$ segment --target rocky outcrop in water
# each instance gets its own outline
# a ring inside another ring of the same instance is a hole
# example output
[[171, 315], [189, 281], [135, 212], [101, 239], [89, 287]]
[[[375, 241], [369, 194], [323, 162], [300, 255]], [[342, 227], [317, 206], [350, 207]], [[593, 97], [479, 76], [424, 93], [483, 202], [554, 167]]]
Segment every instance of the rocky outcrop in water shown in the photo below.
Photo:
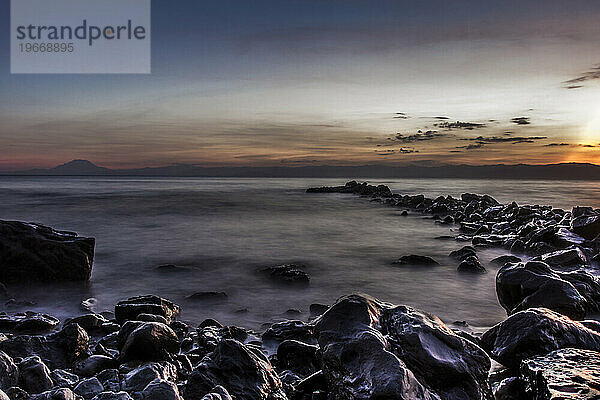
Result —
[[75, 232], [59, 231], [43, 225], [13, 221], [0, 221], [0, 258], [1, 262], [0, 275], [0, 282], [6, 283], [25, 282], [78, 281], [88, 281], [91, 277], [94, 254], [95, 242], [94, 238], [79, 237]]

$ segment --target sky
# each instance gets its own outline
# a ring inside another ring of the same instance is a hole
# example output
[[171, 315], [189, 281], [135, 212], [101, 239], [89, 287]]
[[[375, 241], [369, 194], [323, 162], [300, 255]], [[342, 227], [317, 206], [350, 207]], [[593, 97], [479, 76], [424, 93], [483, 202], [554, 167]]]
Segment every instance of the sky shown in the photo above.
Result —
[[219, 166], [414, 164], [495, 164], [579, 162], [600, 163], [600, 3], [596, 0], [482, 0], [374, 1], [334, 0], [152, 1], [152, 74], [144, 75], [10, 75], [10, 1], [0, 0], [0, 157], [0, 170], [50, 167], [74, 159], [87, 159], [102, 166], [118, 168], [188, 164]]

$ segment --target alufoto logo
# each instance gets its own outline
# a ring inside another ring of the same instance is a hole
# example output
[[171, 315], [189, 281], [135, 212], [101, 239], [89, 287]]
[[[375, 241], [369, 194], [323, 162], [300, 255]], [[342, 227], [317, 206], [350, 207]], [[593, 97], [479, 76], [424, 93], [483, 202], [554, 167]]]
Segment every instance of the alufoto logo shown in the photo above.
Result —
[[85, 18], [81, 25], [75, 27], [69, 26], [42, 26], [31, 24], [25, 26], [23, 25], [16, 27], [17, 40], [52, 41], [63, 40], [86, 40], [91, 47], [96, 40], [102, 39], [109, 40], [146, 40], [146, 27], [139, 25], [134, 26], [132, 20], [128, 20], [125, 25], [107, 25], [102, 27], [94, 25], [89, 25]]
[[11, 73], [75, 73], [79, 74], [130, 73], [151, 73], [151, 0], [11, 0]]

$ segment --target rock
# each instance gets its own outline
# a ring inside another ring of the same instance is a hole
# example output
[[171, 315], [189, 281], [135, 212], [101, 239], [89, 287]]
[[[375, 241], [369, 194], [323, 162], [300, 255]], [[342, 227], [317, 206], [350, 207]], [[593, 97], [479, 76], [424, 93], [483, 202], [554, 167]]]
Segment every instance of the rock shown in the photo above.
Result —
[[28, 400], [30, 397], [28, 393], [22, 389], [18, 387], [12, 387], [10, 388], [5, 390], [5, 394], [9, 396], [9, 400]]
[[137, 316], [141, 314], [149, 314], [163, 316], [169, 323], [175, 316], [179, 314], [180, 310], [179, 306], [168, 300], [152, 295], [143, 296], [133, 297], [123, 301], [119, 301], [115, 307], [115, 318], [119, 324], [132, 320], [136, 320]]
[[521, 362], [525, 359], [546, 354], [558, 349], [570, 347], [587, 350], [600, 351], [600, 334], [587, 328], [581, 324], [553, 311], [543, 308], [533, 308], [518, 312], [485, 332], [481, 338], [481, 345], [493, 359], [510, 368], [518, 368]]
[[310, 276], [303, 270], [304, 266], [296, 264], [287, 264], [267, 268], [259, 270], [260, 273], [266, 276], [273, 281], [283, 284], [289, 285], [308, 286], [310, 282]]
[[586, 310], [592, 312], [596, 312], [600, 311], [600, 279], [596, 276], [584, 270], [575, 270], [577, 271], [563, 272], [557, 272], [561, 279], [571, 283], [577, 290], [586, 300]]
[[169, 323], [166, 318], [163, 317], [159, 315], [150, 314], [146, 314], [142, 313], [144, 314], [139, 314], [136, 318], [136, 320], [144, 322], [158, 322], [163, 324], [168, 325]]
[[91, 377], [104, 370], [113, 368], [119, 365], [113, 358], [101, 355], [93, 355], [85, 359], [76, 363], [73, 367], [73, 372], [80, 376], [85, 377]]
[[65, 320], [65, 325], [71, 323], [75, 323], [82, 327], [82, 328], [88, 332], [93, 332], [101, 329], [104, 324], [108, 323], [108, 320], [99, 314], [94, 314], [92, 313]]
[[80, 305], [80, 309], [85, 312], [96, 313], [96, 309], [98, 304], [98, 300], [92, 297], [81, 301]]
[[28, 333], [37, 334], [47, 332], [57, 327], [60, 321], [56, 318], [47, 314], [43, 314], [35, 312], [28, 311], [26, 312], [8, 313], [4, 312], [0, 312], [0, 330], [5, 331], [27, 332]]
[[498, 271], [496, 279], [496, 290], [500, 304], [510, 314], [530, 308], [545, 307], [575, 319], [583, 319], [586, 314], [586, 300], [572, 284], [564, 280], [546, 264], [541, 262], [531, 261], [532, 262], [505, 265]]
[[70, 389], [66, 388], [58, 388], [60, 389], [55, 389], [43, 392], [43, 393], [36, 395], [30, 397], [29, 400], [77, 400], [81, 398], [77, 397]]
[[330, 306], [322, 304], [314, 303], [309, 305], [309, 310], [310, 316], [313, 318], [321, 315], [329, 309], [329, 307]]
[[476, 256], [468, 256], [461, 262], [456, 271], [463, 273], [468, 273], [481, 274], [487, 272], [479, 260]]
[[96, 376], [103, 386], [106, 391], [112, 391], [117, 392], [121, 390], [120, 379], [120, 375], [118, 369], [107, 369], [98, 373]]
[[11, 387], [18, 385], [19, 373], [18, 369], [11, 357], [4, 352], [0, 351], [0, 390], [5, 390]]
[[262, 339], [266, 341], [273, 341], [282, 342], [286, 340], [297, 340], [309, 343], [317, 343], [313, 334], [313, 326], [298, 320], [288, 320], [273, 324], [262, 334]]
[[578, 266], [587, 264], [587, 260], [583, 252], [578, 248], [572, 248], [574, 249], [561, 250], [554, 252], [544, 254], [535, 259], [544, 262], [553, 267], [563, 268], [567, 267]]
[[164, 324], [153, 322], [142, 322], [132, 331], [126, 335], [126, 339], [120, 351], [120, 361], [124, 362], [132, 360], [145, 361], [155, 361], [170, 360], [170, 354], [176, 354], [179, 350], [179, 341], [174, 331], [168, 326]]
[[31, 356], [24, 359], [18, 364], [19, 372], [19, 386], [31, 394], [37, 394], [52, 389], [53, 386], [53, 382], [50, 376], [50, 371], [38, 356]]
[[600, 333], [600, 321], [592, 320], [583, 320], [585, 321], [580, 321], [580, 323], [589, 329]]
[[73, 390], [73, 392], [81, 396], [86, 400], [91, 399], [104, 390], [103, 386], [97, 378], [93, 377], [81, 381]]
[[62, 350], [65, 358], [66, 364], [71, 365], [77, 361], [87, 357], [89, 352], [89, 338], [85, 330], [78, 325], [73, 323], [67, 325], [60, 331], [49, 336], [49, 341]]
[[126, 374], [122, 383], [122, 390], [129, 392], [141, 392], [147, 385], [156, 380], [165, 380], [173, 382], [177, 379], [177, 371], [174, 365], [170, 363], [149, 363], [141, 366]]
[[6, 283], [17, 282], [83, 281], [88, 281], [91, 277], [95, 242], [94, 238], [79, 237], [74, 232], [58, 231], [42, 225], [12, 221], [0, 221], [0, 257], [2, 264], [0, 271], [0, 282]]
[[306, 193], [349, 193], [366, 196], [375, 197], [383, 197], [385, 198], [393, 196], [392, 191], [387, 186], [383, 185], [374, 186], [370, 185], [366, 182], [360, 184], [355, 181], [349, 181], [344, 186], [330, 187], [325, 187], [311, 188], [307, 189]]
[[554, 351], [546, 355], [523, 361], [520, 368], [522, 380], [526, 382], [527, 391], [536, 399], [551, 399], [555, 400], [564, 399], [600, 399], [600, 353], [593, 351], [569, 348]]
[[341, 399], [373, 399], [377, 398], [420, 399], [491, 399], [491, 392], [487, 379], [490, 361], [486, 354], [475, 344], [455, 334], [436, 317], [405, 306], [393, 306], [363, 295], [353, 295], [342, 298], [316, 321], [315, 330], [322, 353], [323, 372], [333, 397]]
[[142, 392], [142, 400], [182, 400], [179, 394], [179, 391], [176, 385], [172, 382], [164, 380], [156, 380], [147, 385]]
[[113, 392], [108, 391], [100, 393], [91, 400], [133, 400], [131, 396], [127, 393], [122, 391], [120, 392]]
[[465, 246], [461, 248], [461, 249], [453, 251], [449, 254], [450, 257], [461, 261], [471, 256], [475, 256], [476, 258], [476, 250], [471, 246]]
[[404, 265], [423, 266], [439, 265], [439, 263], [430, 257], [426, 256], [418, 255], [405, 255], [393, 263], [394, 264]]
[[525, 393], [525, 389], [523, 381], [517, 377], [510, 377], [502, 380], [498, 385], [494, 393], [495, 400], [519, 400], [530, 399]]
[[518, 263], [522, 261], [519, 257], [511, 255], [504, 255], [495, 258], [490, 261], [491, 264], [502, 266], [509, 263]]
[[292, 371], [303, 377], [313, 374], [319, 369], [319, 363], [317, 359], [317, 355], [318, 347], [295, 340], [285, 340], [278, 345], [277, 352], [277, 364], [279, 369]]
[[578, 235], [586, 239], [591, 240], [597, 237], [600, 233], [600, 215], [596, 214], [585, 214], [572, 219], [570, 227], [573, 232]]
[[199, 328], [212, 327], [223, 328], [223, 325], [219, 322], [217, 320], [210, 318], [208, 318], [206, 319], [200, 323]]
[[50, 376], [56, 387], [72, 388], [76, 385], [80, 378], [76, 375], [72, 373], [65, 370], [60, 369], [56, 369], [51, 372]]
[[234, 398], [249, 400], [286, 400], [287, 398], [282, 388], [281, 382], [267, 358], [259, 349], [249, 345], [245, 345], [235, 340], [227, 339], [219, 342], [215, 350], [201, 361], [190, 375], [185, 387], [184, 398], [189, 399], [200, 399], [213, 388], [218, 385], [225, 387]]
[[204, 396], [201, 400], [232, 400], [231, 396], [229, 394], [226, 389], [221, 386], [216, 386], [216, 387], [212, 389], [210, 393]]
[[4, 391], [0, 390], [0, 400], [11, 400], [8, 396]]
[[212, 302], [217, 302], [227, 300], [228, 296], [225, 292], [212, 292], [197, 292], [191, 295], [186, 297], [189, 300], [197, 301]]

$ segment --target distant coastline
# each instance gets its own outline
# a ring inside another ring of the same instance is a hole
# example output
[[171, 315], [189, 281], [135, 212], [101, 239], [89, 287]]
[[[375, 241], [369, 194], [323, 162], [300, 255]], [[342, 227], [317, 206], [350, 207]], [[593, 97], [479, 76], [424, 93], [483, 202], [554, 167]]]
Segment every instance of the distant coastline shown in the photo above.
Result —
[[391, 166], [386, 165], [334, 166], [299, 166], [295, 167], [285, 166], [257, 167], [205, 167], [184, 164], [159, 167], [150, 167], [130, 169], [111, 169], [98, 166], [86, 160], [74, 160], [53, 168], [0, 172], [0, 176], [130, 176], [173, 177], [270, 178], [343, 178], [351, 176], [358, 178], [419, 178], [488, 179], [559, 180], [600, 180], [600, 165], [585, 163], [569, 163], [538, 165], [519, 164], [515, 165], [507, 165], [503, 164], [475, 166], [469, 165], [440, 165], [436, 166], [420, 165]]

